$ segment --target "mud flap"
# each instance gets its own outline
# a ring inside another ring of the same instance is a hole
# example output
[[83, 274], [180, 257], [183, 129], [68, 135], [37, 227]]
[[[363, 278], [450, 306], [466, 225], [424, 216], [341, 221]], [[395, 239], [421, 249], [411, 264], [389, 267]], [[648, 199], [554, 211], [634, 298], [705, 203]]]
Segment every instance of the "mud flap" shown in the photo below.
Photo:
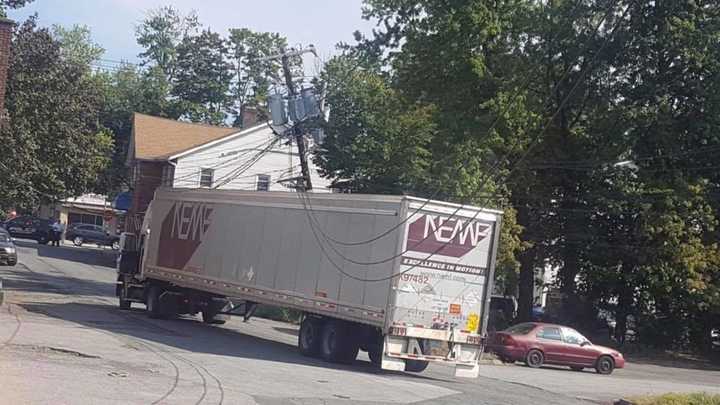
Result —
[[468, 378], [477, 378], [479, 375], [479, 366], [478, 361], [482, 348], [477, 346], [458, 344], [456, 344], [453, 349], [457, 361], [466, 362], [466, 364], [456, 364], [455, 371], [455, 377]]
[[479, 375], [479, 366], [477, 363], [473, 366], [469, 366], [457, 364], [455, 368], [455, 377], [466, 378], [477, 378]]
[[405, 371], [405, 362], [403, 359], [390, 357], [385, 354], [387, 352], [402, 353], [405, 345], [407, 344], [407, 340], [401, 337], [385, 336], [384, 350], [382, 355], [381, 368], [385, 370], [400, 371]]

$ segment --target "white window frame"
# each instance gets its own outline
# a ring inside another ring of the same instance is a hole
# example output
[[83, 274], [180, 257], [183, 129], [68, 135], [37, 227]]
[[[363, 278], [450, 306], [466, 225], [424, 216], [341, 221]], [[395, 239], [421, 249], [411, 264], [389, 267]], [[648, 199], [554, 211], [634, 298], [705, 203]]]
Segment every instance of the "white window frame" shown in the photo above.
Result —
[[[258, 174], [256, 177], [256, 191], [270, 191], [271, 176], [266, 174]], [[260, 185], [262, 184], [263, 186]]]
[[[210, 168], [202, 168], [200, 169], [199, 178], [199, 184], [201, 188], [212, 188], [214, 180], [214, 169]], [[207, 178], [208, 176], [209, 178], [209, 183], [208, 185]], [[205, 182], [204, 180], [205, 177]]]

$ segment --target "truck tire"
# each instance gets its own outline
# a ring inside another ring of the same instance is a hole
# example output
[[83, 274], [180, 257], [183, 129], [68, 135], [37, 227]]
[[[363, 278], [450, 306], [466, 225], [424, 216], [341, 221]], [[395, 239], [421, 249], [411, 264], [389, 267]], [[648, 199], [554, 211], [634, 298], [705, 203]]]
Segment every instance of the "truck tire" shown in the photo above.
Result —
[[322, 321], [316, 318], [305, 316], [301, 324], [298, 336], [298, 347], [302, 355], [310, 357], [315, 357], [319, 355], [321, 349], [321, 345], [323, 326]]
[[368, 356], [372, 364], [379, 367], [381, 365], [383, 353], [383, 344], [371, 344], [367, 350]]
[[146, 301], [147, 312], [149, 317], [155, 319], [160, 319], [165, 318], [165, 314], [162, 307], [160, 297], [163, 291], [158, 285], [152, 283], [148, 290]]
[[325, 323], [322, 329], [321, 349], [320, 353], [323, 359], [327, 361], [336, 363], [349, 364], [353, 362], [357, 356], [359, 349], [359, 343], [356, 338], [353, 325], [348, 323], [336, 320], [332, 320]]
[[120, 286], [119, 299], [119, 308], [122, 310], [127, 310], [131, 309], [131, 303], [133, 302], [127, 299], [124, 286]]
[[406, 359], [405, 362], [405, 371], [412, 372], [422, 372], [428, 367], [429, 363], [428, 361], [418, 360], [410, 360]]
[[205, 308], [201, 310], [202, 318], [203, 322], [207, 324], [214, 324], [221, 325], [226, 323], [226, 320], [221, 317], [223, 316], [216, 311], [210, 308]]

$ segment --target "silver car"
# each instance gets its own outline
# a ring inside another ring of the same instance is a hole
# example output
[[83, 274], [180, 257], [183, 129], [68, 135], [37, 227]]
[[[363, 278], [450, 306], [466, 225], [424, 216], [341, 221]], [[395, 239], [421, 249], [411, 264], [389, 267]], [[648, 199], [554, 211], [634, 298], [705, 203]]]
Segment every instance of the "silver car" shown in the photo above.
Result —
[[0, 264], [12, 266], [16, 265], [17, 261], [17, 250], [12, 238], [11, 238], [10, 234], [0, 228]]

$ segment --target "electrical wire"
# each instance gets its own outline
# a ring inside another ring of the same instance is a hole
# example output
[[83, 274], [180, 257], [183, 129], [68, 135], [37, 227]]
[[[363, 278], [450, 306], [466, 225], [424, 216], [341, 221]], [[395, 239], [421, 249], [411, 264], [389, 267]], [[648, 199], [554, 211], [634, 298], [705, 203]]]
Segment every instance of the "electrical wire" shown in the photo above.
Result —
[[270, 142], [267, 147], [261, 150], [255, 155], [244, 165], [239, 167], [222, 178], [217, 180], [218, 184], [212, 188], [216, 189], [225, 185], [232, 181], [240, 175], [249, 169], [259, 160], [272, 149], [279, 140], [279, 137]]
[[[515, 172], [520, 165], [530, 154], [533, 149], [539, 144], [541, 137], [547, 130], [565, 106], [588, 72], [593, 64], [608, 44], [610, 39], [614, 37], [618, 27], [629, 11], [629, 6], [618, 19], [611, 32], [591, 60], [586, 69], [581, 72], [580, 76], [553, 114], [546, 122], [542, 130], [528, 147], [505, 177], [508, 177]], [[405, 274], [419, 265], [414, 265], [396, 274], [374, 279], [363, 279], [349, 274], [332, 260], [325, 249], [318, 235], [313, 222], [310, 218], [310, 212], [306, 206], [304, 193], [300, 192], [299, 194], [308, 218], [309, 223], [319, 247], [330, 263], [342, 274], [355, 280], [369, 282], [376, 282], [388, 280]], [[387, 259], [373, 262], [362, 262], [352, 261], [343, 255], [337, 254], [343, 259], [354, 264], [371, 265], [383, 263], [396, 259], [406, 253], [410, 249], [407, 248]], [[616, 0], [611, 6], [595, 28], [595, 35], [618, 3]], [[419, 263], [428, 260], [447, 246], [450, 242], [445, 242], [423, 259], [418, 259]], [[465, 218], [466, 222], [462, 226], [460, 232], [464, 232], [465, 228], [475, 221], [483, 210], [479, 209], [470, 219]], [[465, 205], [461, 203], [448, 219], [454, 218]], [[486, 177], [480, 189], [484, 187], [490, 177]], [[417, 245], [428, 239], [431, 233], [416, 244]], [[565, 74], [566, 77], [573, 68], [572, 66]], [[499, 160], [495, 170], [499, 167]], [[564, 77], [558, 83], [564, 81]]]
[[[554, 113], [547, 121], [543, 129], [528, 147], [522, 156], [516, 161], [515, 165], [505, 177], [509, 177], [530, 154], [531, 151], [539, 144], [541, 137], [562, 110], [583, 79], [588, 70], [586, 69], [581, 73], [580, 77]], [[406, 253], [411, 248], [407, 247], [402, 251], [392, 256], [382, 260], [363, 262], [349, 258], [339, 252], [336, 247], [329, 243], [332, 250], [345, 261], [355, 264], [364, 265], [374, 265], [389, 262]], [[426, 199], [421, 206], [393, 227], [368, 241], [373, 242], [389, 234], [411, 219], [429, 203], [432, 199]], [[596, 34], [613, 9], [616, 2], [609, 9], [595, 28], [595, 34]], [[458, 206], [448, 218], [450, 221], [467, 205], [464, 203]], [[590, 65], [592, 65], [607, 44], [609, 37], [606, 40], [598, 51], [591, 60]], [[486, 176], [478, 188], [480, 190], [484, 188], [489, 182], [493, 176]], [[573, 67], [569, 67], [566, 71], [561, 80], [558, 81], [557, 87], [564, 81], [573, 69]], [[498, 170], [501, 163], [504, 159], [498, 159], [496, 163], [488, 173], [493, 173]], [[330, 238], [320, 227], [318, 230], [326, 241], [332, 242], [336, 240]], [[429, 238], [432, 234], [428, 234], [421, 240], [417, 242], [415, 247]], [[315, 217], [315, 222], [311, 221], [310, 225], [320, 224]], [[618, 20], [621, 21], [625, 14]], [[470, 223], [464, 224], [463, 228]], [[354, 246], [362, 243], [349, 245]], [[478, 216], [476, 215], [470, 222]], [[614, 35], [615, 29], [612, 30]], [[348, 246], [348, 245], [343, 243], [339, 243]], [[311, 204], [310, 208], [312, 212]]]
[[[388, 235], [405, 224], [411, 218], [416, 214], [423, 210], [430, 201], [435, 199], [440, 193], [442, 189], [438, 187], [412, 214], [403, 219], [398, 223], [380, 234], [368, 239], [360, 241], [348, 242], [339, 240], [329, 235], [320, 228], [319, 231], [327, 241], [344, 246], [357, 246], [372, 243]], [[518, 91], [507, 105], [511, 105], [528, 89], [535, 77], [528, 74], [527, 79], [521, 87], [524, 91]], [[500, 111], [496, 116], [487, 131], [485, 131], [485, 135], [490, 134], [491, 132], [500, 121], [507, 111]], [[570, 67], [558, 82], [556, 88], [563, 82], [572, 71], [574, 67]], [[607, 17], [609, 12], [614, 9], [614, 5], [609, 8], [600, 24], [597, 25], [594, 30], [596, 35], [602, 23]], [[350, 69], [345, 79], [348, 79], [351, 74], [359, 67], [362, 61], [358, 61], [353, 68]], [[500, 163], [504, 159], [498, 159], [496, 165], [487, 172], [491, 173], [499, 168]], [[485, 186], [490, 178], [486, 177], [484, 182], [480, 186], [481, 188]], [[575, 12], [581, 8], [578, 6]], [[460, 207], [455, 213], [459, 212]], [[452, 214], [450, 218], [455, 217]]]

